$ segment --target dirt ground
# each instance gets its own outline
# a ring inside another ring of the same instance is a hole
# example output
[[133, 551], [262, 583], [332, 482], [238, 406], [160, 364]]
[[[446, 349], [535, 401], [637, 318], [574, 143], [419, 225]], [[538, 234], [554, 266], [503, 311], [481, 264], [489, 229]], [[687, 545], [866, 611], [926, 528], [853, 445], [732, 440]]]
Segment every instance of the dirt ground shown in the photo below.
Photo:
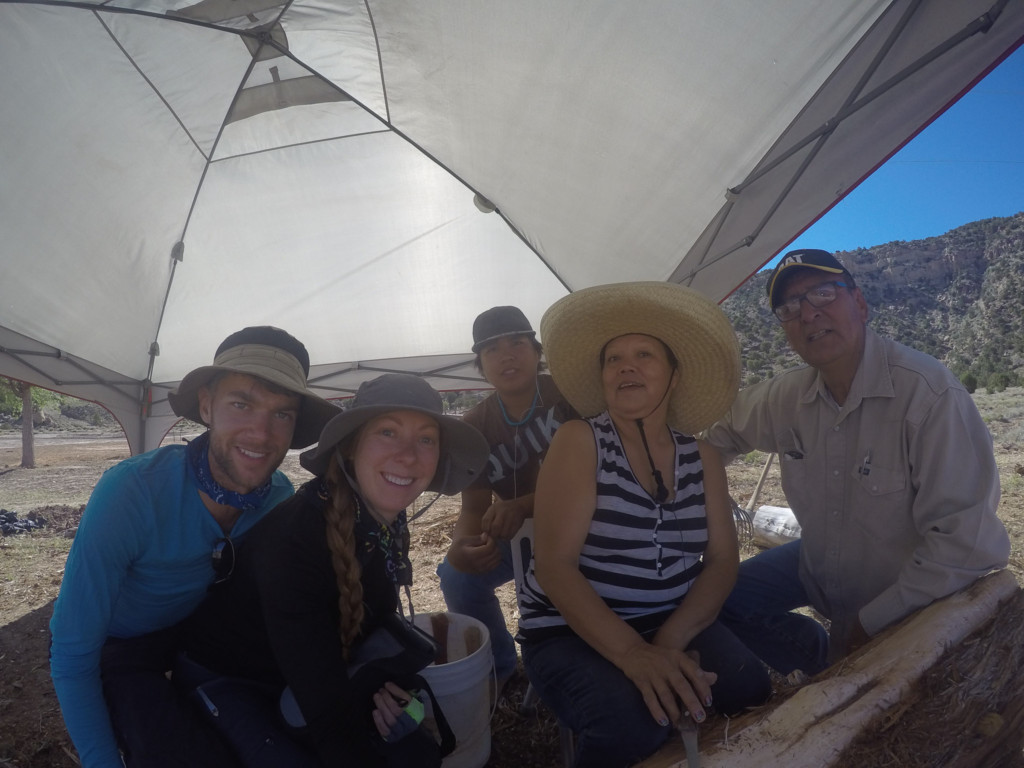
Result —
[[[15, 432], [0, 432], [0, 509], [17, 512], [20, 520], [34, 512], [49, 521], [42, 529], [0, 538], [0, 768], [36, 768], [73, 766], [79, 764], [66, 734], [48, 673], [47, 652], [47, 625], [60, 584], [73, 529], [92, 488], [102, 471], [129, 455], [122, 437], [85, 430], [75, 433], [49, 433], [36, 436], [36, 469], [20, 469], [20, 436]], [[993, 434], [1003, 491], [1000, 512], [1013, 542], [1010, 567], [1024, 585], [1024, 390], [1012, 389], [994, 395], [979, 393], [975, 399]], [[535, 716], [523, 716], [518, 710], [527, 684], [521, 675], [510, 683], [492, 722], [492, 753], [489, 768], [554, 768], [561, 765], [557, 725], [542, 705]], [[458, 499], [442, 498], [421, 518], [412, 524], [412, 556], [415, 578], [413, 599], [417, 612], [445, 610], [434, 569], [446, 550], [458, 511]], [[762, 469], [764, 456], [752, 456], [729, 467], [731, 494], [740, 505], [747, 507]], [[785, 506], [778, 479], [777, 466], [770, 469], [756, 503]], [[510, 628], [514, 630], [518, 614], [511, 584], [499, 593]], [[291, 452], [283, 467], [297, 485], [310, 477], [298, 465], [297, 452]], [[746, 543], [742, 551], [746, 557], [758, 550]]]

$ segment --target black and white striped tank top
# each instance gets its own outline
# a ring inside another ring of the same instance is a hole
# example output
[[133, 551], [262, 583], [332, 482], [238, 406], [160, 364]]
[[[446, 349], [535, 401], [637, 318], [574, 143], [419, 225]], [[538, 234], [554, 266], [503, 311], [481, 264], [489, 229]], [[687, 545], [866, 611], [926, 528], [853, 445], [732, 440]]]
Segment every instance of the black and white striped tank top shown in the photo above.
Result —
[[[701, 570], [701, 557], [708, 543], [702, 466], [695, 438], [672, 430], [676, 446], [674, 497], [659, 505], [636, 480], [608, 411], [588, 420], [597, 444], [597, 506], [579, 557], [579, 569], [611, 609], [627, 622], [675, 609]], [[566, 624], [537, 582], [531, 561], [520, 592], [520, 630], [525, 640], [536, 633]]]

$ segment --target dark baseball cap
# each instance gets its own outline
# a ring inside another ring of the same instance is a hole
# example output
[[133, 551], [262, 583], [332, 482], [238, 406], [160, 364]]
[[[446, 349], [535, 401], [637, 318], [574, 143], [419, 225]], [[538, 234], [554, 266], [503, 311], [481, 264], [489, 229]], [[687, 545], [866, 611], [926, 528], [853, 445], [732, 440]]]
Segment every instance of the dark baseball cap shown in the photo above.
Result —
[[829, 252], [818, 249], [801, 249], [787, 252], [772, 272], [766, 287], [770, 306], [774, 309], [781, 300], [781, 289], [785, 281], [780, 280], [781, 273], [796, 268], [809, 268], [836, 275], [845, 275], [853, 279], [848, 270]]

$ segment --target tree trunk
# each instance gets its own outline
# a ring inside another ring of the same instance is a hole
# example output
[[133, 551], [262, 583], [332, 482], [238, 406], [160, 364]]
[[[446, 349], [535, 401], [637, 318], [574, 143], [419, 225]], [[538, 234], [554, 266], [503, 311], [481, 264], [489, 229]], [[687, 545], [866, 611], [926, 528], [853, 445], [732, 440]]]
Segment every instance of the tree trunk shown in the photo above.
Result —
[[[772, 703], [726, 723], [725, 734], [702, 732], [701, 768], [760, 768], [764, 766], [811, 768], [875, 765], [939, 765], [954, 768], [1020, 765], [1003, 759], [1009, 754], [1020, 760], [1024, 708], [1019, 693], [1022, 689], [1020, 609], [1024, 608], [1024, 594], [1009, 569], [988, 575], [967, 588], [918, 611], [777, 704]], [[923, 730], [902, 722], [904, 711], [924, 706], [909, 692], [922, 676], [935, 673], [946, 697], [924, 733], [941, 746], [953, 737], [958, 751], [950, 758], [929, 762], [877, 758], [899, 739]], [[681, 740], [675, 736], [660, 751], [639, 765], [643, 768], [684, 768], [686, 761]], [[960, 673], [945, 651], [962, 647], [989, 651], [983, 668]], [[857, 737], [875, 746], [874, 760], [844, 755], [848, 747], [863, 747]], [[951, 701], [969, 698], [978, 700], [966, 716]], [[974, 708], [987, 715], [981, 719], [988, 729], [975, 727]], [[1010, 652], [997, 642], [1008, 637]], [[1004, 616], [1009, 626], [997, 625]], [[963, 640], [977, 632], [970, 643]], [[994, 699], [996, 692], [1006, 701]]]
[[21, 468], [35, 468], [33, 422], [34, 409], [31, 395], [32, 387], [28, 384], [21, 383], [20, 387], [22, 398], [22, 455]]

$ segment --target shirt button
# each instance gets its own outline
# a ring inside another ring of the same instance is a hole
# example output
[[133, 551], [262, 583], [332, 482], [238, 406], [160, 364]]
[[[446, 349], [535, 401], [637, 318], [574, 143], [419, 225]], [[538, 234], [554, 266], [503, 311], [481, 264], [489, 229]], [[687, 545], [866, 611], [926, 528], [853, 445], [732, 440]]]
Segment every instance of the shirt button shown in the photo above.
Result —
[[841, 428], [837, 425], [833, 427], [833, 431], [838, 432], [840, 429]]
[[839, 475], [839, 471], [837, 470], [833, 470], [833, 476], [837, 476]]
[[837, 516], [839, 515], [839, 511], [837, 510], [833, 510], [832, 514], [834, 515], [832, 516]]

